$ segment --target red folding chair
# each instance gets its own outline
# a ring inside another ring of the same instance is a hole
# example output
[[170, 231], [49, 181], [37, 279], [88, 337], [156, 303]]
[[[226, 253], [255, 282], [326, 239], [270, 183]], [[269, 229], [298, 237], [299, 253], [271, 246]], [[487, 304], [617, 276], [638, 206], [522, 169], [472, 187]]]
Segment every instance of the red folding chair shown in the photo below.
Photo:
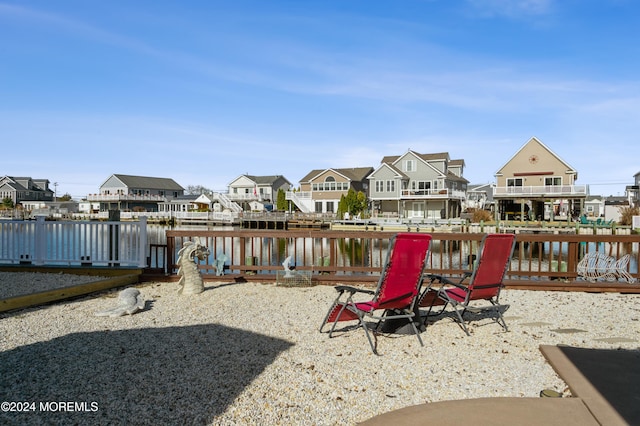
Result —
[[[515, 234], [488, 234], [483, 237], [479, 250], [478, 260], [472, 272], [467, 272], [460, 278], [456, 279], [439, 275], [427, 275], [430, 283], [420, 296], [418, 304], [419, 307], [428, 307], [425, 326], [429, 316], [441, 315], [449, 305], [453, 308], [460, 324], [466, 334], [470, 335], [468, 328], [463, 317], [467, 311], [478, 313], [485, 311], [494, 312], [493, 319], [501, 325], [505, 331], [509, 331], [501, 311], [504, 307], [499, 304], [500, 292], [503, 286], [503, 280], [509, 267], [515, 246]], [[442, 309], [433, 315], [432, 311], [433, 306], [442, 305]]]
[[[320, 332], [326, 324], [333, 323], [328, 334], [331, 338], [338, 322], [343, 321], [358, 321], [364, 330], [372, 350], [377, 355], [377, 351], [370, 334], [370, 330], [365, 319], [372, 319], [378, 321], [373, 331], [377, 331], [382, 323], [386, 321], [401, 319], [407, 319], [411, 326], [413, 332], [417, 337], [421, 345], [424, 345], [414, 321], [416, 303], [422, 283], [424, 270], [428, 259], [431, 235], [418, 233], [399, 233], [391, 239], [390, 247], [387, 255], [387, 259], [375, 291], [356, 288], [349, 286], [335, 286], [338, 295], [331, 306], [320, 327]], [[366, 301], [355, 301], [353, 296], [358, 293], [364, 293], [373, 295], [373, 299]], [[377, 313], [382, 310], [382, 315]]]

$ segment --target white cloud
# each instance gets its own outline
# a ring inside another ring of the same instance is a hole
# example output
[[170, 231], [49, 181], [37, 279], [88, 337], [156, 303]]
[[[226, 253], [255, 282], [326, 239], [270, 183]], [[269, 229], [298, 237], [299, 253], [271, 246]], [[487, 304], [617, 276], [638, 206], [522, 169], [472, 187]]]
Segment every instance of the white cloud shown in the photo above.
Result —
[[532, 16], [539, 16], [548, 14], [552, 12], [554, 0], [467, 0], [468, 2], [480, 16], [485, 17], [503, 16], [509, 18], [524, 18]]

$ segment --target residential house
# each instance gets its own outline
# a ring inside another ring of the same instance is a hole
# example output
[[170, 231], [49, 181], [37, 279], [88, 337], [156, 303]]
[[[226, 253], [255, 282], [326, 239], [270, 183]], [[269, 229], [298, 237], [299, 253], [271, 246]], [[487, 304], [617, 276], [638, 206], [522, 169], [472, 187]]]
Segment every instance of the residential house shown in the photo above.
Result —
[[374, 215], [394, 215], [401, 219], [443, 219], [459, 217], [462, 210], [462, 206], [465, 199], [468, 182], [463, 176], [464, 166], [464, 160], [451, 160], [448, 152], [429, 154], [422, 154], [409, 150], [404, 155], [387, 156], [382, 159], [380, 166], [371, 173], [368, 178], [370, 185], [370, 198]]
[[564, 218], [568, 220], [579, 216], [584, 210], [585, 200], [588, 195], [588, 187], [584, 185], [577, 185], [578, 172], [549, 148], [536, 138], [532, 137], [495, 173], [496, 185], [494, 189], [494, 198], [497, 204], [496, 216], [500, 219], [517, 219], [521, 218], [538, 219], [551, 219]]
[[623, 196], [610, 196], [605, 198], [604, 203], [604, 209], [603, 218], [605, 222], [613, 221], [614, 222], [619, 222], [622, 216], [621, 209], [626, 208], [630, 206], [628, 198]]
[[0, 199], [11, 199], [14, 205], [23, 204], [23, 208], [25, 202], [49, 202], [54, 201], [54, 192], [49, 187], [50, 181], [46, 179], [33, 179], [30, 177], [21, 177], [3, 176], [0, 180]]
[[243, 210], [262, 210], [272, 208], [276, 201], [278, 190], [288, 191], [291, 187], [291, 183], [282, 175], [261, 176], [256, 176], [245, 174], [233, 180], [228, 186], [228, 192], [226, 195], [230, 200], [240, 205]]
[[494, 204], [493, 193], [493, 185], [489, 183], [484, 184], [471, 184], [467, 185], [467, 191], [466, 198], [463, 204], [463, 209], [478, 209], [490, 211], [493, 211]]
[[167, 178], [149, 177], [118, 174], [112, 174], [100, 187], [100, 193], [88, 195], [87, 200], [91, 202], [100, 202], [100, 211], [120, 210], [118, 211], [138, 211], [157, 212], [159, 209], [159, 204], [184, 195], [184, 188], [178, 184], [173, 179]]
[[300, 191], [288, 191], [285, 199], [293, 201], [296, 206], [304, 213], [337, 213], [339, 203], [342, 196], [346, 196], [349, 190], [352, 189], [357, 192], [363, 192], [367, 197], [369, 190], [367, 176], [373, 171], [373, 167], [361, 167], [357, 168], [332, 168], [321, 170], [313, 170], [301, 179], [300, 184]]
[[589, 218], [597, 218], [604, 217], [605, 205], [605, 199], [600, 196], [590, 196], [585, 197], [583, 214]]

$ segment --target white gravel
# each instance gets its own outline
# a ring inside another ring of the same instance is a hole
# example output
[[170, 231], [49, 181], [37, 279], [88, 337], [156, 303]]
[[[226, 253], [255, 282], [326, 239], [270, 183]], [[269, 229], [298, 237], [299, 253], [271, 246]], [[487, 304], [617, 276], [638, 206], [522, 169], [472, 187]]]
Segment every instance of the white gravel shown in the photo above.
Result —
[[115, 318], [95, 316], [95, 312], [114, 307], [118, 291], [0, 315], [0, 394], [3, 401], [35, 403], [35, 412], [0, 412], [0, 424], [151, 424], [272, 425], [351, 425], [388, 411], [425, 402], [482, 397], [537, 397], [542, 389], [551, 388], [565, 393], [567, 387], [541, 355], [538, 345], [566, 345], [595, 348], [639, 348], [640, 295], [518, 291], [505, 291], [501, 301], [511, 306], [505, 317], [511, 331], [506, 333], [488, 318], [473, 322], [470, 338], [449, 317], [436, 321], [422, 335], [426, 345], [422, 348], [413, 335], [384, 335], [377, 338], [381, 357], [372, 354], [363, 331], [357, 328], [331, 338], [317, 330], [336, 293], [332, 287], [283, 288], [270, 284], [241, 283], [209, 284], [202, 295], [179, 296], [176, 283], [149, 283], [137, 286], [146, 300], [146, 309], [133, 315]]

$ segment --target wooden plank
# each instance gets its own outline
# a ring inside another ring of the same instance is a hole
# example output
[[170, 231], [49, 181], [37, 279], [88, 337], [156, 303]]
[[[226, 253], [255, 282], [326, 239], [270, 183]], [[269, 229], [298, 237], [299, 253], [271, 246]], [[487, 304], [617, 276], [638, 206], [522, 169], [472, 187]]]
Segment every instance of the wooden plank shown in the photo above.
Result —
[[0, 300], [0, 312], [4, 312], [34, 306], [84, 295], [96, 292], [138, 283], [140, 274], [131, 274], [118, 276], [90, 283], [44, 291], [26, 295], [17, 296]]

